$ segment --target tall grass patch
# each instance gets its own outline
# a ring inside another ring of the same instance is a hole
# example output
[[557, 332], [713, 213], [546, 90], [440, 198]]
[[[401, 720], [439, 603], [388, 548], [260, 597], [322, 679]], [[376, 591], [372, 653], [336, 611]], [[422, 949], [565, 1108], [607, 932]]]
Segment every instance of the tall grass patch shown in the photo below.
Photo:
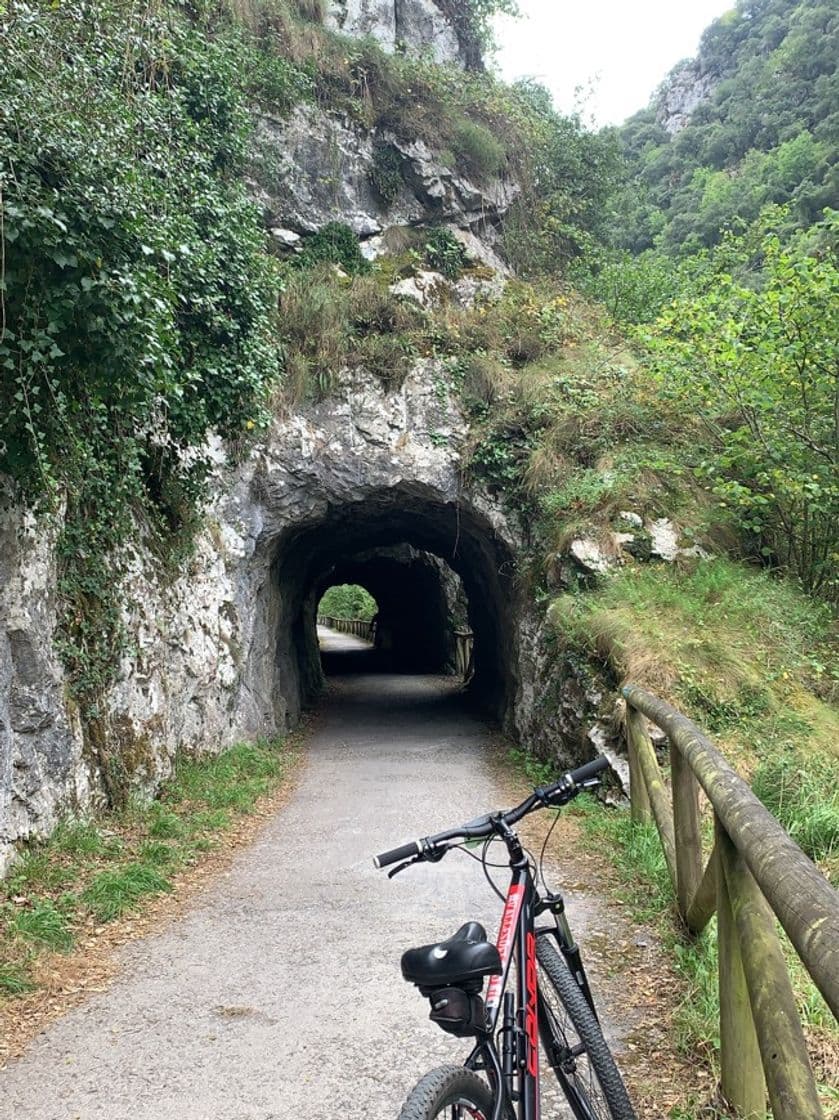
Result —
[[203, 854], [216, 846], [237, 817], [254, 810], [259, 798], [277, 787], [287, 772], [292, 753], [282, 742], [264, 742], [237, 745], [211, 758], [178, 757], [173, 777], [162, 786], [157, 801], [131, 804], [120, 813], [110, 812], [94, 819], [62, 822], [49, 840], [24, 852], [6, 880], [0, 883], [0, 1002], [37, 988], [38, 960], [43, 953], [72, 951], [79, 932], [141, 910], [150, 898], [173, 891], [179, 869], [197, 863]]
[[756, 794], [807, 854], [813, 859], [828, 865], [835, 882], [839, 877], [839, 788], [836, 783], [837, 769], [835, 761], [826, 757], [806, 755], [801, 749], [787, 749], [761, 761], [752, 775], [752, 786]]
[[[830, 609], [813, 601], [790, 584], [737, 562], [716, 558], [685, 567], [657, 565], [627, 567], [604, 580], [599, 588], [583, 594], [559, 596], [550, 607], [552, 629], [560, 643], [573, 646], [601, 661], [618, 680], [629, 679], [675, 703], [717, 738], [725, 750], [749, 772], [761, 761], [781, 757], [806, 741], [808, 769], [818, 757], [835, 767], [839, 722], [832, 702], [836, 685], [833, 626]], [[819, 780], [809, 787], [810, 794], [819, 795]]]

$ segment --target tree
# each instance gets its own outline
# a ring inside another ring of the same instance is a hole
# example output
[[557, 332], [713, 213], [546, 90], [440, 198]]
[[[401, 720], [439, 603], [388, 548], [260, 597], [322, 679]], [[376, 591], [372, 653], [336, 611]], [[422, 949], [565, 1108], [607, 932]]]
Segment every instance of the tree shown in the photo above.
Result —
[[682, 410], [697, 417], [704, 443], [697, 469], [708, 487], [732, 513], [754, 551], [765, 560], [797, 575], [805, 589], [831, 599], [839, 599], [839, 325], [835, 311], [839, 294], [839, 271], [834, 247], [839, 230], [839, 214], [831, 212], [819, 231], [823, 252], [812, 256], [796, 245], [785, 246], [779, 234], [788, 216], [784, 210], [770, 209], [748, 236], [726, 238], [713, 256], [705, 277], [695, 292], [675, 300], [645, 336], [663, 392]]

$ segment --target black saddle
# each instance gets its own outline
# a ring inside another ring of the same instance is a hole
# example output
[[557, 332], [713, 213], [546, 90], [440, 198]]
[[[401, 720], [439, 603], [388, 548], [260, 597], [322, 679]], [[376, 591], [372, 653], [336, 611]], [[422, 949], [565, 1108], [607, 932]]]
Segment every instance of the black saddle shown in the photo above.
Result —
[[419, 986], [424, 995], [428, 991], [451, 986], [467, 986], [479, 992], [483, 977], [492, 974], [499, 974], [502, 970], [500, 957], [496, 946], [488, 941], [484, 927], [479, 922], [468, 922], [461, 927], [454, 936], [445, 941], [408, 950], [402, 955], [401, 966], [403, 978]]

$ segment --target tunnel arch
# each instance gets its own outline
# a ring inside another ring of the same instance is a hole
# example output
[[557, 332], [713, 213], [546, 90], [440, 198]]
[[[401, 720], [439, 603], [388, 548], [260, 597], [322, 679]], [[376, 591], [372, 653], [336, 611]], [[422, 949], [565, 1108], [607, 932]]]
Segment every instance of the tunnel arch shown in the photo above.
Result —
[[[460, 577], [468, 603], [469, 621], [475, 637], [475, 674], [472, 687], [477, 698], [496, 717], [504, 721], [511, 712], [516, 690], [516, 635], [517, 598], [514, 554], [486, 514], [467, 501], [454, 499], [426, 484], [404, 481], [394, 485], [370, 489], [353, 501], [325, 503], [280, 531], [272, 543], [271, 584], [277, 597], [274, 615], [276, 691], [283, 695], [287, 716], [294, 720], [303, 706], [311, 702], [320, 690], [322, 679], [315, 624], [317, 601], [329, 582], [356, 582], [366, 587], [362, 569], [369, 575], [374, 558], [384, 559], [383, 551], [402, 545], [439, 557]], [[353, 580], [344, 577], [354, 571]]]

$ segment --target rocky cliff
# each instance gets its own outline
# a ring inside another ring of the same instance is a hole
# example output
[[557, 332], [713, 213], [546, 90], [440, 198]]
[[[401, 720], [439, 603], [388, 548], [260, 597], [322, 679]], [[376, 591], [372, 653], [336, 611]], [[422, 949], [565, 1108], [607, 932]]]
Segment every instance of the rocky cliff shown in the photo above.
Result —
[[374, 378], [345, 376], [328, 400], [279, 420], [242, 466], [229, 467], [220, 451], [213, 498], [187, 571], [174, 581], [163, 581], [151, 553], [136, 551], [124, 589], [126, 620], [132, 640], [120, 667], [120, 680], [102, 699], [96, 720], [83, 722], [67, 695], [67, 682], [55, 648], [57, 582], [53, 532], [7, 502], [2, 509], [0, 544], [0, 732], [2, 748], [0, 861], [8, 858], [17, 839], [48, 833], [62, 814], [82, 809], [102, 795], [108, 767], [121, 766], [132, 789], [150, 791], [170, 769], [175, 749], [216, 750], [241, 738], [270, 735], [291, 727], [320, 680], [313, 626], [318, 587], [334, 567], [376, 546], [387, 548], [404, 541], [441, 557], [460, 576], [472, 604], [472, 621], [487, 669], [487, 688], [501, 708], [512, 714], [518, 671], [514, 658], [516, 615], [511, 579], [518, 545], [517, 530], [487, 496], [463, 487], [460, 455], [467, 428], [457, 408], [439, 389], [439, 366], [423, 361], [396, 392], [386, 392]]
[[[472, 154], [458, 160], [426, 125], [425, 136], [409, 135], [411, 116], [399, 94], [400, 116], [371, 125], [354, 85], [350, 100], [310, 97], [275, 115], [262, 103], [255, 112], [247, 183], [264, 221], [266, 242], [281, 260], [287, 285], [326, 282], [331, 300], [354, 283], [334, 262], [297, 269], [317, 233], [336, 227], [377, 270], [359, 296], [369, 302], [348, 330], [359, 344], [367, 336], [389, 345], [375, 370], [344, 353], [324, 372], [324, 385], [276, 399], [271, 425], [244, 455], [212, 440], [213, 474], [190, 559], [173, 575], [141, 537], [123, 548], [119, 604], [126, 635], [115, 677], [82, 707], [60, 654], [60, 511], [37, 518], [14, 501], [8, 484], [0, 508], [0, 869], [22, 839], [47, 835], [61, 816], [127, 794], [149, 794], [170, 771], [176, 751], [216, 751], [237, 740], [286, 732], [322, 683], [314, 626], [317, 601], [331, 580], [349, 579], [363, 567], [385, 599], [412, 603], [402, 621], [418, 634], [423, 612], [433, 621], [428, 657], [439, 670], [451, 656], [445, 626], [465, 593], [478, 666], [472, 687], [488, 711], [532, 740], [540, 731], [534, 712], [544, 663], [539, 627], [518, 577], [527, 533], [502, 489], [465, 472], [476, 441], [461, 393], [465, 367], [435, 341], [434, 315], [444, 321], [468, 310], [475, 320], [488, 319], [511, 274], [499, 254], [498, 233], [519, 190], [503, 146], [495, 146], [487, 122], [457, 107], [448, 126]], [[327, 23], [345, 35], [376, 38], [384, 49], [473, 68], [479, 63], [474, 42], [451, 4], [426, 0], [337, 0], [327, 6]], [[510, 363], [524, 361], [540, 331], [560, 345], [562, 301], [548, 299], [544, 311], [527, 302], [528, 325], [514, 324]], [[425, 323], [424, 341], [416, 345], [388, 324], [392, 315]], [[427, 259], [432, 229], [440, 259]]]
[[329, 0], [327, 11], [327, 26], [346, 35], [359, 38], [372, 37], [388, 53], [399, 51], [416, 55], [426, 55], [438, 63], [466, 64], [471, 54], [462, 34], [434, 0]]
[[719, 77], [705, 68], [701, 57], [685, 60], [674, 67], [657, 91], [653, 99], [656, 120], [670, 136], [674, 136], [688, 124], [692, 115], [698, 107], [708, 100], [719, 81]]

